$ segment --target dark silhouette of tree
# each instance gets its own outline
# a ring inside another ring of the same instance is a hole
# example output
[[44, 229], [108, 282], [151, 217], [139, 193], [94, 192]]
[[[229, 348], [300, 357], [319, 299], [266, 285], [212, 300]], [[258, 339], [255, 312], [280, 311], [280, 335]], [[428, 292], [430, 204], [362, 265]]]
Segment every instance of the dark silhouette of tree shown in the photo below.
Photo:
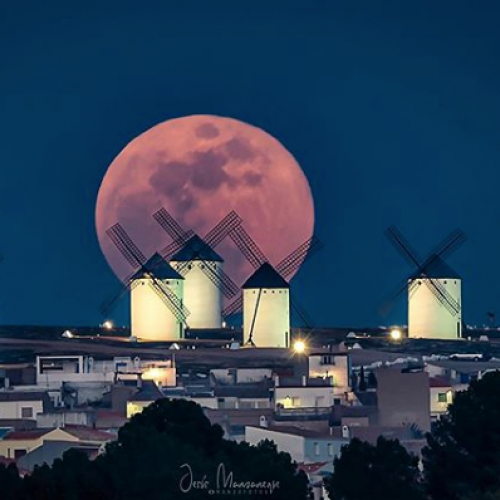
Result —
[[[186, 494], [181, 491], [179, 484], [188, 469], [181, 466], [188, 464], [196, 480], [207, 476], [214, 487], [220, 464], [224, 464], [227, 474], [232, 473], [236, 481], [279, 481], [280, 486], [270, 498], [283, 499], [305, 499], [308, 491], [307, 480], [304, 474], [298, 473], [295, 465], [288, 454], [278, 452], [274, 443], [265, 442], [256, 446], [224, 440], [221, 426], [211, 424], [198, 404], [183, 400], [159, 400], [134, 417], [120, 430], [117, 442], [111, 444], [100, 461], [106, 464], [105, 468], [111, 471], [112, 481], [121, 500], [138, 499], [158, 500], [166, 498], [186, 500]], [[189, 498], [207, 498], [210, 494], [205, 490], [190, 489]], [[242, 498], [240, 493], [224, 494], [224, 498]]]
[[453, 402], [449, 408], [448, 414], [439, 419], [432, 434], [428, 436], [428, 445], [423, 451], [425, 478], [429, 493], [436, 500], [453, 500], [462, 499], [465, 495], [490, 493], [500, 491], [500, 372], [486, 374], [480, 381], [473, 381], [467, 391], [457, 393]]
[[359, 373], [358, 390], [362, 392], [366, 391], [367, 387], [367, 385], [365, 375], [364, 368], [362, 365]]
[[[261, 442], [257, 446], [225, 440], [220, 426], [211, 424], [199, 405], [188, 401], [163, 399], [152, 404], [141, 413], [136, 415], [119, 431], [118, 439], [107, 446], [105, 452], [92, 461], [83, 453], [76, 449], [68, 451], [50, 467], [46, 465], [38, 468], [30, 475], [20, 480], [16, 470], [0, 469], [0, 489], [5, 481], [11, 489], [21, 484], [22, 491], [11, 499], [21, 500], [195, 500], [218, 497], [211, 490], [217, 490], [217, 474], [221, 477], [219, 484], [223, 498], [232, 499], [264, 494], [268, 499], [307, 500], [309, 491], [306, 475], [297, 469], [289, 454], [278, 452], [275, 444], [268, 441]], [[248, 485], [242, 495], [234, 483]], [[269, 495], [263, 483], [276, 485]], [[0, 490], [0, 500], [12, 498], [1, 496], [4, 490]], [[188, 471], [192, 473], [193, 483]], [[255, 493], [248, 493], [248, 488]]]
[[356, 373], [354, 372], [352, 372], [351, 377], [351, 384], [352, 390], [356, 391], [358, 388], [358, 377]]
[[376, 388], [378, 384], [376, 376], [374, 372], [372, 371], [371, 371], [368, 376], [368, 381], [367, 379], [368, 387], [375, 388]]
[[14, 463], [7, 466], [0, 464], [0, 498], [3, 500], [19, 500], [22, 490], [22, 481], [19, 476], [17, 468]]
[[423, 500], [424, 497], [418, 482], [419, 473], [418, 466], [418, 458], [409, 454], [403, 446], [396, 440], [387, 440], [380, 436], [375, 446], [355, 438], [347, 445], [342, 448], [341, 455], [334, 459], [334, 473], [325, 480], [325, 487], [331, 499], [340, 500]]

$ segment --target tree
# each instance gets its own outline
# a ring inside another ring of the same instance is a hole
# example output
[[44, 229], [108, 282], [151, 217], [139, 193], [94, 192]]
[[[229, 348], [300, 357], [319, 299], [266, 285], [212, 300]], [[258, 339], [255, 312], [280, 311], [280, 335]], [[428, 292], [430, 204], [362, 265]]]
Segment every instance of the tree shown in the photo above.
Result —
[[[244, 443], [237, 443], [223, 439], [223, 432], [220, 426], [211, 424], [199, 405], [189, 401], [164, 399], [155, 402], [137, 415], [119, 431], [118, 440], [108, 446], [105, 454], [96, 461], [110, 476], [110, 482], [117, 498], [121, 500], [138, 500], [143, 498], [148, 500], [181, 499], [186, 500], [186, 493], [181, 490], [181, 483], [187, 488], [190, 483], [190, 476], [202, 482], [206, 479], [210, 485], [207, 490], [201, 485], [189, 489], [189, 499], [204, 499], [210, 496], [209, 490], [216, 489], [218, 473], [222, 464], [226, 476], [238, 483], [253, 482], [278, 482], [279, 486], [268, 498], [294, 500], [304, 500], [308, 493], [308, 482], [304, 474], [299, 472], [288, 454], [278, 452], [274, 443], [264, 442], [254, 447]], [[229, 486], [225, 487], [224, 499], [241, 498], [242, 494]]]
[[[156, 500], [199, 500], [221, 496], [230, 499], [264, 495], [268, 498], [278, 500], [305, 500], [308, 496], [308, 480], [304, 473], [299, 471], [288, 453], [278, 452], [275, 443], [264, 441], [255, 446], [225, 440], [220, 426], [211, 424], [198, 404], [182, 400], [161, 399], [151, 405], [120, 429], [117, 440], [107, 446], [105, 452], [92, 461], [81, 451], [74, 449], [67, 452], [51, 466], [43, 465], [21, 480], [15, 467], [0, 467], [0, 499], [5, 500]], [[217, 476], [221, 486], [217, 492]]]
[[358, 390], [362, 392], [366, 391], [367, 387], [367, 385], [365, 375], [364, 368], [362, 365], [359, 373]]
[[372, 371], [371, 371], [368, 376], [368, 381], [367, 379], [368, 386], [372, 388], [376, 388], [378, 384], [376, 376], [374, 372]]
[[375, 446], [355, 438], [347, 445], [342, 448], [340, 457], [334, 458], [334, 473], [325, 480], [325, 487], [330, 497], [336, 500], [420, 500], [424, 498], [418, 481], [419, 474], [418, 465], [418, 458], [409, 454], [403, 446], [396, 440], [389, 440], [379, 437]]
[[433, 433], [427, 437], [428, 445], [423, 451], [425, 478], [429, 494], [436, 500], [460, 500], [467, 494], [481, 494], [500, 490], [500, 372], [485, 374], [481, 380], [473, 381], [467, 391], [457, 393], [448, 413], [437, 422]]
[[6, 466], [0, 463], [0, 498], [3, 500], [19, 500], [22, 489], [22, 481], [19, 475], [17, 468], [15, 464], [10, 464]]

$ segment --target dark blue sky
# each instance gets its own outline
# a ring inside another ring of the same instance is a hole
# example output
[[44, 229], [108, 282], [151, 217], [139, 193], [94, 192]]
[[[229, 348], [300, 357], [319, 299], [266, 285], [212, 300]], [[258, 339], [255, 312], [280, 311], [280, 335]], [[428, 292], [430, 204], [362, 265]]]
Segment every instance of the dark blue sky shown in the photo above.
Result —
[[98, 305], [118, 284], [99, 250], [94, 228], [94, 209], [99, 184], [110, 162], [129, 140], [157, 123], [173, 117], [202, 113], [230, 116], [260, 126], [280, 140], [299, 160], [313, 189], [317, 218], [316, 232], [326, 246], [294, 279], [294, 291], [319, 325], [374, 325], [405, 320], [404, 299], [386, 320], [377, 316], [378, 305], [410, 270], [382, 234], [387, 225], [396, 224], [423, 254], [458, 225], [470, 236], [449, 262], [464, 278], [464, 317], [468, 323], [484, 323], [486, 310], [500, 310], [500, 140], [500, 4], [496, 2], [435, 1], [421, 2], [358, 1], [190, 2], [186, 1], [130, 2], [32, 2], [0, 2], [0, 250], [6, 258], [0, 266], [0, 323], [86, 324], [99, 322]]

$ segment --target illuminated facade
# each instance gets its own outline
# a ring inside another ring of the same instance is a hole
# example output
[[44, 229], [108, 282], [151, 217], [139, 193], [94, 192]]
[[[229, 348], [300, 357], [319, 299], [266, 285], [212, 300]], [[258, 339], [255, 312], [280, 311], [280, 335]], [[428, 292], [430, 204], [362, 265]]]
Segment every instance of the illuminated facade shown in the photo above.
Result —
[[290, 294], [289, 285], [270, 264], [265, 263], [250, 277], [242, 287], [243, 293], [243, 330], [245, 343], [254, 345], [258, 347], [268, 347], [285, 348], [290, 346]]
[[[183, 302], [184, 278], [157, 254], [143, 267], [153, 270], [155, 280], [143, 271], [139, 271], [131, 280], [131, 335], [141, 340], [156, 341], [174, 341], [184, 338], [184, 322], [180, 312], [180, 306]], [[165, 292], [159, 291], [157, 281]]]
[[408, 292], [408, 332], [410, 338], [422, 338], [455, 340], [462, 337], [462, 317], [461, 280], [460, 276], [441, 260], [437, 259], [436, 264], [431, 267], [424, 277], [415, 277], [409, 281]]
[[222, 293], [219, 286], [221, 273], [223, 265], [223, 259], [210, 247], [197, 236], [193, 236], [179, 252], [172, 257], [170, 263], [184, 278], [184, 303], [190, 313], [187, 322], [190, 328], [203, 329], [220, 328], [222, 324]]

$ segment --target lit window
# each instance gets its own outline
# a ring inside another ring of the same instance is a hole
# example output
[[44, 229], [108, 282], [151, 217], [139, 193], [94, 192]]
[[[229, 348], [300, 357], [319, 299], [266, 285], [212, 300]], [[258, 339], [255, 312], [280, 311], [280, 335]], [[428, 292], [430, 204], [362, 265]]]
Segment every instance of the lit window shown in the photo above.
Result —
[[447, 393], [438, 393], [438, 402], [441, 403], [447, 403], [448, 401], [447, 397]]

